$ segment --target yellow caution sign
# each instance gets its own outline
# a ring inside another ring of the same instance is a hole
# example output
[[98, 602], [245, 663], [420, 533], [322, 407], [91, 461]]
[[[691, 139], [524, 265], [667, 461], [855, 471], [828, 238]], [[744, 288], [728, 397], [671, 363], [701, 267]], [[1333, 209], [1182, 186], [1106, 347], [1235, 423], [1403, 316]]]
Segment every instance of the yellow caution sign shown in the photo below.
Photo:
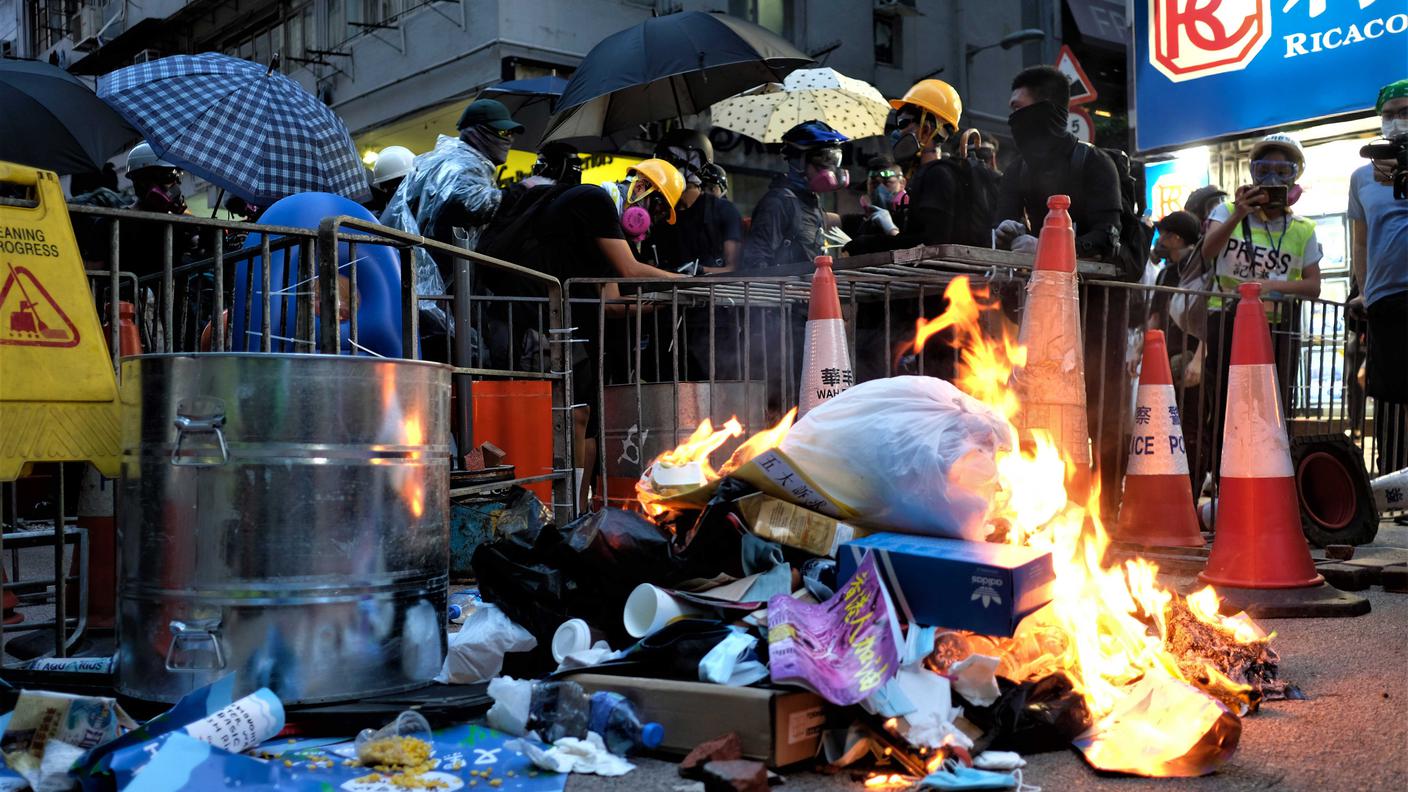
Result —
[[15, 480], [30, 462], [90, 461], [108, 478], [118, 477], [120, 449], [118, 399], [115, 375], [56, 173], [0, 162], [0, 182], [33, 188], [33, 200], [8, 200], [0, 204], [0, 481]]

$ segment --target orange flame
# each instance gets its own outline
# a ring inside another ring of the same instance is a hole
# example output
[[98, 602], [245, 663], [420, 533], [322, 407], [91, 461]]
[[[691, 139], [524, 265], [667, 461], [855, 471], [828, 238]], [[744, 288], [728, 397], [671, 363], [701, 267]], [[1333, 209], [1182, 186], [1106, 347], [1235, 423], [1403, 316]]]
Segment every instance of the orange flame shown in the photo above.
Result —
[[744, 430], [736, 416], [732, 417], [719, 429], [715, 430], [710, 420], [706, 418], [684, 443], [657, 456], [636, 484], [637, 498], [647, 516], [654, 519], [671, 511], [664, 503], [675, 493], [658, 491], [653, 476], [658, 466], [681, 467], [698, 464], [702, 486], [728, 475], [763, 452], [779, 445], [792, 426], [797, 411], [794, 407], [774, 426], [759, 432], [740, 444], [720, 469], [715, 471], [709, 457], [731, 439], [742, 435]]
[[880, 774], [868, 777], [864, 783], [864, 789], [899, 789], [906, 788], [913, 784], [915, 779], [899, 774], [891, 774], [889, 775]]
[[[1206, 665], [1202, 679], [1188, 679], [1164, 644], [1167, 638], [1166, 608], [1177, 594], [1159, 585], [1156, 565], [1143, 557], [1107, 567], [1105, 559], [1111, 542], [1100, 517], [1098, 478], [1094, 478], [1086, 504], [1068, 502], [1068, 490], [1077, 472], [1047, 432], [1034, 429], [1023, 447], [1001, 453], [995, 458], [1000, 487], [991, 519], [1007, 525], [1007, 541], [1051, 551], [1056, 577], [1051, 605], [1025, 620], [1007, 647], [1001, 672], [1019, 680], [1064, 671], [1083, 698], [1099, 729], [1127, 708], [1135, 685], [1154, 685], [1167, 692], [1173, 702], [1190, 684], [1217, 691], [1222, 700], [1246, 700], [1250, 690]], [[999, 410], [1010, 421], [1022, 408], [1011, 382], [1013, 371], [1026, 363], [1026, 349], [1014, 341], [1014, 332], [984, 288], [975, 293], [961, 276], [944, 291], [949, 305], [941, 317], [917, 323], [914, 348], [917, 353], [934, 334], [952, 327], [961, 355], [955, 384], [971, 396]], [[1268, 638], [1245, 614], [1230, 618], [1219, 616], [1216, 593], [1210, 587], [1188, 598], [1189, 607], [1197, 618], [1241, 642]], [[1159, 717], [1159, 738], [1175, 751], [1190, 749], [1201, 737], [1204, 724]], [[1140, 745], [1104, 745], [1101, 750], [1118, 752], [1123, 766], [1141, 766], [1151, 775], [1162, 775], [1163, 764], [1142, 758]], [[1001, 338], [995, 341], [984, 330], [984, 320], [999, 325]]]

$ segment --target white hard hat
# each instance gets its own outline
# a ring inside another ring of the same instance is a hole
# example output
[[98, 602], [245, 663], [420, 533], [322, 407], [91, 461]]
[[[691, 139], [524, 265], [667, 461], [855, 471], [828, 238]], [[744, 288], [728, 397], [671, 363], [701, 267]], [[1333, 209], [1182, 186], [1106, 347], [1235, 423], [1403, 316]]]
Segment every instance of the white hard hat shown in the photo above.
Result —
[[378, 185], [395, 178], [402, 177], [411, 169], [415, 155], [407, 148], [400, 146], [390, 146], [381, 150], [376, 160], [373, 170], [372, 183]]
[[1250, 160], [1260, 159], [1267, 150], [1279, 150], [1303, 169], [1305, 163], [1305, 156], [1303, 148], [1298, 141], [1286, 134], [1276, 133], [1265, 137], [1255, 144], [1250, 153]]
[[177, 168], [177, 166], [159, 158], [148, 143], [142, 142], [129, 151], [126, 161], [127, 174], [130, 174], [143, 168], [154, 167]]

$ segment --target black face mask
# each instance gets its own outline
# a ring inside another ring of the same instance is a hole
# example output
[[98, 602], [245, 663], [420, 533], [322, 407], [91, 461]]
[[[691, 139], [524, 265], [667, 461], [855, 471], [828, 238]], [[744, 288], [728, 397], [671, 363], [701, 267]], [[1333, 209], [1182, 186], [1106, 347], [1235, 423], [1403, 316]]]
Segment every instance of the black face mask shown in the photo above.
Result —
[[479, 126], [461, 130], [461, 139], [486, 157], [495, 165], [503, 165], [506, 161], [511, 144], [511, 139], [499, 137], [491, 128]]
[[1066, 143], [1070, 137], [1067, 127], [1068, 111], [1049, 101], [1043, 100], [1012, 112], [1009, 117], [1009, 123], [1015, 142], [1025, 157], [1039, 157], [1049, 154]]

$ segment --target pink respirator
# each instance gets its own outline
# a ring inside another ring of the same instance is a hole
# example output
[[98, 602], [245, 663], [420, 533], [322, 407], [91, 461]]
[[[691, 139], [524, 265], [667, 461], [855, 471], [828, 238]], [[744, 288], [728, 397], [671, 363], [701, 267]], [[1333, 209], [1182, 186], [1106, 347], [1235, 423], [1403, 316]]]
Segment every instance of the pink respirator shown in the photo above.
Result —
[[622, 214], [621, 221], [622, 229], [632, 241], [639, 242], [645, 238], [651, 226], [651, 217], [649, 212], [641, 206], [628, 206]]
[[808, 181], [808, 189], [816, 193], [833, 192], [846, 188], [850, 182], [850, 176], [849, 171], [843, 168], [828, 168], [814, 173]]

